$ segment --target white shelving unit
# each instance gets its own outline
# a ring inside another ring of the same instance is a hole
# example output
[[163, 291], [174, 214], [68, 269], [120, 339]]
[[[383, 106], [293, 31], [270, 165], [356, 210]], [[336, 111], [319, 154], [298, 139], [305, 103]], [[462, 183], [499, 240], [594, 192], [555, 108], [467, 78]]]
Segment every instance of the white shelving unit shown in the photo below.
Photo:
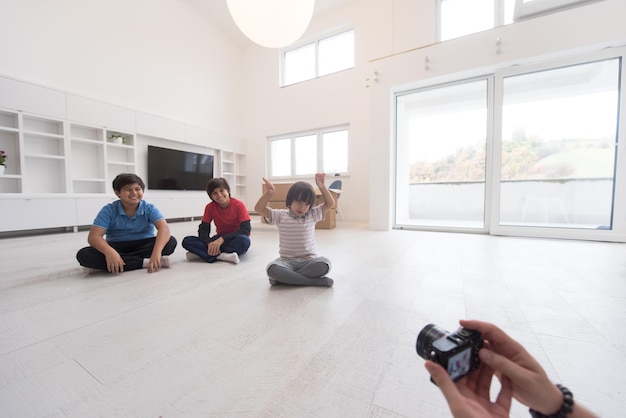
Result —
[[[116, 175], [123, 172], [128, 173], [135, 173], [135, 135], [133, 134], [117, 131], [105, 130], [106, 143], [105, 152], [106, 167], [104, 168], [107, 174], [106, 188], [107, 186], [109, 191], [112, 187], [112, 182]], [[115, 143], [112, 139], [113, 136], [120, 136], [124, 139], [122, 143]]]
[[[9, 234], [18, 231], [58, 228], [75, 228], [90, 224], [100, 208], [115, 199], [112, 190], [113, 177], [122, 172], [138, 173], [146, 180], [146, 167], [143, 161], [144, 149], [137, 149], [146, 142], [142, 136], [155, 138], [155, 141], [177, 141], [215, 150], [215, 175], [228, 178], [234, 197], [245, 198], [245, 157], [238, 153], [245, 149], [243, 140], [236, 138], [224, 138], [209, 130], [188, 125], [48, 88], [0, 76], [0, 150], [6, 151], [7, 159], [4, 174], [0, 175], [0, 203], [9, 222], [0, 224], [0, 234]], [[168, 217], [179, 218], [198, 216], [198, 209], [206, 205], [206, 196], [201, 193], [150, 193], [149, 200], [155, 201]], [[221, 151], [225, 146], [232, 151]], [[112, 138], [120, 136], [119, 142]]]
[[106, 184], [105, 161], [105, 153], [104, 130], [101, 128], [70, 123], [70, 153], [69, 157], [70, 165], [70, 176], [72, 180], [72, 191], [79, 194], [86, 193], [104, 193], [107, 191]]
[[245, 155], [234, 152], [222, 150], [220, 153], [220, 175], [227, 180], [231, 188], [231, 194], [238, 199], [246, 199], [246, 177], [242, 170], [245, 168]]
[[9, 111], [0, 110], [0, 150], [6, 151], [7, 157], [4, 174], [0, 176], [0, 193], [20, 193], [22, 190], [22, 183], [20, 153], [19, 128], [19, 122], [18, 113]]
[[68, 193], [66, 170], [65, 121], [29, 115], [21, 114], [22, 154], [23, 168], [23, 178], [22, 193]]
[[[27, 194], [31, 195], [64, 194], [104, 194], [109, 192], [113, 178], [121, 172], [135, 172], [135, 134], [70, 122], [63, 120], [33, 115], [16, 111], [0, 110], [0, 148], [7, 153], [8, 158], [4, 175], [0, 175], [0, 194]], [[122, 137], [121, 143], [113, 143], [112, 136]]]
[[244, 171], [246, 166], [245, 155], [237, 153], [235, 155], [235, 195], [241, 199], [245, 199], [247, 197], [246, 182], [246, 176]]

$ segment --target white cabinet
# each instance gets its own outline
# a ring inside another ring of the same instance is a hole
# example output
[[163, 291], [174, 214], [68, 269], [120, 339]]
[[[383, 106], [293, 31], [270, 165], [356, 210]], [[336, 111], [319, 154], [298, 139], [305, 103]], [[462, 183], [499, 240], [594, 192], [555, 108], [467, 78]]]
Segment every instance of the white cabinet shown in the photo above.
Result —
[[62, 227], [66, 227], [75, 225], [76, 217], [75, 199], [59, 197], [60, 198], [27, 198], [23, 199], [11, 198], [0, 198], [0, 202], [4, 214], [11, 214], [10, 219], [0, 225], [0, 232]]
[[227, 180], [231, 189], [231, 195], [241, 200], [245, 200], [247, 194], [246, 191], [246, 177], [243, 171], [245, 168], [245, 155], [239, 153], [221, 150], [220, 153], [220, 176]]

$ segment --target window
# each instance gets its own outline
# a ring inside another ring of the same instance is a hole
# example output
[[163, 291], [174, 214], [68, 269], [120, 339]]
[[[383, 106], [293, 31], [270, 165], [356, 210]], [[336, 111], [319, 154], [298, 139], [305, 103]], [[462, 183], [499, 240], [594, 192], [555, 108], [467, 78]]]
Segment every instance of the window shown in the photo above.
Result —
[[626, 227], [626, 199], [621, 191], [626, 181], [624, 166], [624, 148], [618, 147], [622, 114], [619, 97], [623, 96], [623, 60], [626, 56], [626, 47], [547, 62], [506, 67], [473, 79], [461, 79], [438, 85], [422, 85], [419, 89], [396, 92], [395, 207], [394, 227], [415, 229], [489, 233], [503, 235], [602, 240], [624, 242]]
[[485, 30], [513, 22], [514, 9], [516, 0], [439, 0], [438, 4], [439, 8], [439, 40], [443, 41]]
[[587, 3], [593, 0], [516, 0], [515, 9], [515, 20], [518, 20], [551, 12], [583, 3]]
[[437, 0], [439, 21], [438, 30], [438, 40], [443, 41], [486, 30], [527, 18], [598, 0]]
[[336, 127], [312, 131], [303, 132], [290, 135], [271, 138], [269, 147], [270, 153], [269, 159], [270, 163], [270, 178], [276, 178], [310, 177], [319, 171], [329, 174], [345, 174], [348, 170], [348, 127]]
[[522, 71], [503, 77], [502, 117], [500, 165], [500, 225], [581, 228], [606, 230], [611, 228], [615, 189], [615, 172], [621, 59], [614, 58], [600, 61], [580, 63], [528, 72]]
[[352, 29], [316, 40], [292, 49], [283, 51], [282, 56], [282, 86], [290, 85], [303, 81], [330, 74], [354, 67], [354, 30]]
[[484, 229], [487, 147], [486, 142], [488, 131], [489, 111], [488, 107], [489, 85], [488, 79], [482, 78], [434, 88], [426, 88], [400, 95], [396, 99], [397, 134], [396, 163], [396, 224], [405, 226], [438, 227], [462, 227], [472, 229]]

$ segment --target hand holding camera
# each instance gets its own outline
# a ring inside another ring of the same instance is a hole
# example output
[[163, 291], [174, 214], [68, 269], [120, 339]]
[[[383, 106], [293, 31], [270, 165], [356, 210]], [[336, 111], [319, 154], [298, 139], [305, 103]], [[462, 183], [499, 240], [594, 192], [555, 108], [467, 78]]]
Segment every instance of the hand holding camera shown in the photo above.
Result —
[[[452, 335], [433, 325], [426, 326], [418, 337], [416, 348], [420, 356], [427, 359], [425, 367], [431, 376], [431, 380], [440, 388], [454, 417], [508, 417], [513, 397], [520, 402], [532, 409], [533, 417], [548, 416], [557, 412], [569, 418], [585, 417], [583, 418], [597, 417], [587, 409], [572, 401], [568, 412], [562, 412], [566, 404], [565, 393], [550, 381], [540, 364], [516, 341], [499, 328], [492, 324], [473, 320], [460, 320], [461, 328]], [[457, 367], [450, 368], [450, 360], [467, 351], [473, 354], [476, 349], [477, 358], [470, 357], [465, 368], [459, 373]], [[502, 387], [494, 403], [490, 399], [490, 389], [494, 373], [500, 381]], [[438, 343], [443, 338], [449, 340]]]
[[451, 333], [433, 324], [430, 324], [423, 328], [418, 336], [416, 344], [416, 350], [419, 355], [426, 360], [430, 360], [441, 365], [448, 373], [453, 381], [457, 381], [480, 366], [480, 360], [478, 354], [483, 345], [483, 339], [480, 332], [461, 327], [455, 333]]

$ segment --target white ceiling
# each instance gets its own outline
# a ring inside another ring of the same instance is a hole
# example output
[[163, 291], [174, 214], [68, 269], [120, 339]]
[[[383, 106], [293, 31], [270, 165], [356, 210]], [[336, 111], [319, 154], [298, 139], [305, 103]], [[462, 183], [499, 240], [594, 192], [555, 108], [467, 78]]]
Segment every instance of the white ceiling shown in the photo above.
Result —
[[[226, 0], [185, 0], [193, 6], [213, 25], [225, 35], [241, 47], [246, 47], [255, 44], [247, 38], [236, 26], [229, 12], [227, 5]], [[342, 6], [354, 0], [315, 0], [314, 18], [327, 12]]]

